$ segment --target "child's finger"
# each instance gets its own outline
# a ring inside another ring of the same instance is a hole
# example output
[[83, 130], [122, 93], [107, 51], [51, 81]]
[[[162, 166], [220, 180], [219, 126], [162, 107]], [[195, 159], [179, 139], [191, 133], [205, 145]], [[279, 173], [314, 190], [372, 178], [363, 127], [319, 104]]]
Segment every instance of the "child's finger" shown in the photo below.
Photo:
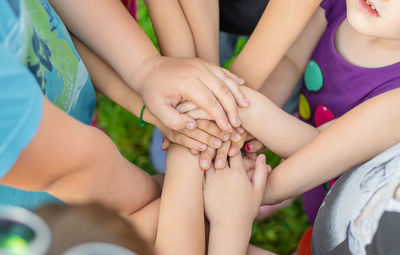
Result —
[[[223, 84], [214, 85], [219, 82], [215, 80], [218, 79], [210, 74], [205, 76], [209, 78], [203, 78], [204, 82], [200, 81], [195, 81], [190, 84], [193, 86], [186, 86], [183, 96], [187, 99], [191, 101], [195, 104], [200, 108], [204, 109], [216, 122], [220, 128], [226, 131], [231, 131], [232, 127], [229, 122], [225, 111], [229, 113], [233, 110], [237, 112], [236, 104], [233, 104], [229, 98], [233, 96], [228, 92], [228, 94], [223, 94], [227, 89], [222, 89], [217, 92], [218, 88], [223, 87]], [[225, 99], [220, 101], [220, 98], [224, 98]]]
[[[240, 89], [239, 85], [243, 85], [245, 80], [241, 80], [237, 77], [233, 78], [234, 75], [227, 70], [219, 67], [217, 66], [210, 65], [208, 66], [210, 70], [210, 71], [214, 73], [220, 80], [222, 80], [229, 89], [236, 101], [239, 106], [244, 107], [248, 107], [250, 104], [249, 100], [247, 99]], [[238, 127], [240, 124], [236, 125], [233, 126]], [[239, 84], [236, 80], [240, 81], [240, 83]], [[230, 73], [229, 75], [227, 74]]]
[[[179, 144], [187, 148], [199, 151], [204, 151], [207, 149], [207, 145], [206, 144], [194, 139], [190, 137], [185, 134], [180, 133], [176, 132], [175, 136], [173, 138], [173, 142], [177, 144]], [[191, 131], [194, 132], [196, 131]]]
[[231, 137], [230, 137], [232, 141], [236, 143], [240, 143], [240, 142], [242, 138], [242, 136], [235, 128], [231, 135]]
[[218, 127], [214, 121], [206, 120], [197, 120], [197, 127], [202, 130], [213, 136], [218, 138], [225, 142], [229, 140], [230, 136], [228, 132], [222, 130]]
[[224, 143], [220, 149], [218, 149], [216, 154], [214, 167], [219, 170], [225, 168], [226, 166], [227, 160], [227, 156], [230, 146], [231, 142], [229, 141], [225, 142]]
[[[235, 127], [240, 126], [240, 121], [238, 115], [237, 103], [229, 88], [225, 82], [214, 75], [207, 75], [209, 76], [204, 76], [200, 78], [201, 82], [210, 89], [218, 100], [218, 101], [223, 107], [227, 114], [230, 124]], [[212, 116], [212, 109], [207, 110]], [[219, 118], [215, 118], [216, 120]]]
[[253, 187], [257, 194], [257, 197], [260, 201], [264, 193], [268, 174], [271, 170], [271, 167], [265, 163], [266, 158], [264, 154], [260, 154], [257, 158], [254, 173], [251, 181], [253, 185]]
[[171, 129], [176, 130], [182, 130], [186, 128], [187, 129], [194, 130], [196, 127], [196, 122], [190, 117], [184, 114], [180, 114], [175, 108], [168, 104], [162, 103], [155, 106], [157, 107], [153, 107], [149, 110], [154, 114], [154, 116], [158, 119], [166, 126]]
[[214, 158], [215, 153], [215, 149], [211, 147], [208, 147], [206, 151], [201, 152], [200, 157], [199, 164], [200, 162], [200, 167], [202, 170], [206, 170], [210, 168], [212, 159]]
[[245, 151], [244, 153], [246, 157], [251, 158], [249, 159], [255, 160], [257, 157], [257, 153], [251, 152], [247, 152]]
[[161, 147], [161, 149], [165, 151], [166, 150], [167, 150], [170, 145], [170, 141], [167, 137], [163, 135], [163, 139]]
[[234, 142], [232, 142], [228, 154], [229, 157], [234, 157], [239, 154], [240, 154], [240, 145], [238, 143]]
[[244, 157], [243, 158], [243, 162], [244, 170], [245, 168], [246, 172], [248, 172], [252, 170], [254, 170], [256, 161], [257, 160], [249, 158], [246, 156]]
[[239, 152], [239, 154], [233, 157], [231, 157], [229, 158], [230, 168], [233, 169], [238, 169], [238, 170], [242, 169], [242, 170], [244, 169], [243, 164], [243, 159], [241, 154]]
[[206, 182], [209, 178], [212, 178], [215, 174], [217, 170], [212, 166], [210, 168], [205, 171], [205, 178]]
[[265, 147], [259, 140], [255, 139], [251, 140], [250, 142], [246, 143], [245, 148], [246, 151], [249, 152], [257, 152], [264, 149]]
[[197, 155], [201, 152], [196, 150], [190, 149], [189, 150], [192, 154], [193, 155]]
[[[179, 132], [190, 138], [194, 139], [199, 142], [201, 142], [201, 143], [217, 149], [221, 147], [222, 143], [222, 140], [198, 128], [194, 129], [196, 130], [188, 130], [186, 129]], [[201, 151], [205, 150], [205, 148], [202, 150]]]
[[205, 111], [199, 108], [192, 110], [188, 112], [186, 112], [186, 116], [187, 115], [192, 118], [198, 120], [202, 119], [203, 120], [207, 120], [214, 121], [214, 119]]
[[240, 85], [244, 85], [245, 84], [245, 80], [243, 78], [239, 77], [235, 74], [224, 68], [222, 68], [222, 69], [226, 75], [235, 81]]
[[185, 113], [193, 110], [198, 108], [197, 105], [189, 101], [184, 101], [186, 102], [180, 103], [181, 104], [177, 105], [176, 110], [181, 113]]

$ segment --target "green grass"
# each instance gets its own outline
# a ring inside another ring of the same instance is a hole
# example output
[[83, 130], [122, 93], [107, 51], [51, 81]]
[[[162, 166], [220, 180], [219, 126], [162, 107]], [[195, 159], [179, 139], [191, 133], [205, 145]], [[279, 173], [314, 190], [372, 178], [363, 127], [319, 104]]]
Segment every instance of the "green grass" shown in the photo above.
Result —
[[[151, 174], [155, 174], [149, 158], [149, 145], [153, 127], [149, 126], [141, 127], [138, 118], [137, 118], [122, 108], [103, 96], [98, 96], [97, 112], [99, 119], [99, 123], [104, 129], [117, 146], [123, 155], [130, 161]], [[297, 199], [291, 206], [281, 210], [275, 215], [266, 221], [253, 224], [251, 243], [259, 247], [269, 250], [278, 254], [291, 254], [297, 248], [297, 243], [305, 229], [309, 227], [307, 220], [303, 212], [301, 199]], [[140, 25], [149, 37], [158, 48], [156, 38], [147, 12], [142, 0], [139, 0], [138, 4], [139, 10], [138, 17]], [[265, 151], [268, 163], [274, 168], [280, 161], [280, 158], [269, 151]], [[228, 68], [236, 56], [244, 46], [246, 42], [244, 39], [239, 39], [236, 51], [234, 55], [224, 66]]]

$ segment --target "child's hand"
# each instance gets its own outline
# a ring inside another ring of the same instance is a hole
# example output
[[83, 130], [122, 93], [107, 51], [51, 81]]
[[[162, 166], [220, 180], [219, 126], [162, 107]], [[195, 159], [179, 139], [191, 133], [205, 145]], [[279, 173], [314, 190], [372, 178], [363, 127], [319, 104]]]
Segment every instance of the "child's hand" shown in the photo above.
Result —
[[245, 155], [250, 158], [251, 158], [255, 159], [257, 155], [257, 152], [259, 152], [265, 149], [265, 146], [260, 141], [250, 134], [249, 134], [246, 139], [246, 142], [244, 148]]
[[222, 130], [218, 127], [214, 121], [204, 120], [196, 120], [197, 126], [196, 130], [190, 130], [186, 129], [177, 131], [170, 129], [163, 124], [157, 120], [156, 127], [163, 133], [164, 137], [163, 143], [161, 147], [162, 150], [166, 150], [169, 146], [170, 142], [176, 143], [188, 148], [192, 153], [197, 154], [198, 152], [205, 151], [209, 147], [216, 149], [220, 148], [222, 146], [223, 142], [228, 141], [230, 137], [228, 132]]
[[134, 75], [134, 79], [131, 84], [141, 96], [147, 106], [153, 115], [168, 127], [175, 130], [193, 129], [197, 126], [193, 119], [186, 115], [180, 114], [176, 111], [175, 107], [184, 99], [190, 100], [210, 114], [222, 130], [229, 131], [234, 127], [240, 126], [240, 122], [238, 116], [237, 103], [244, 108], [250, 104], [238, 87], [244, 83], [243, 79], [239, 78], [228, 71], [214, 64], [209, 63], [199, 59], [189, 58], [176, 58], [155, 56], [147, 61]]
[[[246, 133], [242, 126], [234, 129], [230, 136], [230, 141], [225, 141], [221, 147], [216, 150], [214, 148], [208, 147], [206, 151], [201, 151], [200, 158], [200, 165], [201, 169], [206, 170], [211, 166], [211, 162], [215, 157], [215, 162], [214, 167], [217, 169], [223, 169], [226, 164], [228, 155], [232, 157], [238, 155], [242, 146], [243, 146], [244, 140], [243, 138], [246, 137]], [[184, 113], [188, 115], [192, 118], [198, 120], [207, 120], [212, 121], [212, 117], [208, 113], [201, 109], [195, 104], [189, 101], [186, 101], [179, 104], [176, 108], [180, 113]]]
[[250, 181], [244, 168], [241, 154], [230, 159], [230, 167], [226, 167], [222, 170], [216, 170], [212, 167], [206, 171], [205, 180], [203, 186], [205, 212], [210, 222], [211, 228], [216, 226], [226, 228], [238, 228], [242, 229], [250, 227], [259, 209], [264, 194], [267, 176], [271, 169], [265, 162], [265, 155], [259, 155], [256, 161], [254, 173]]

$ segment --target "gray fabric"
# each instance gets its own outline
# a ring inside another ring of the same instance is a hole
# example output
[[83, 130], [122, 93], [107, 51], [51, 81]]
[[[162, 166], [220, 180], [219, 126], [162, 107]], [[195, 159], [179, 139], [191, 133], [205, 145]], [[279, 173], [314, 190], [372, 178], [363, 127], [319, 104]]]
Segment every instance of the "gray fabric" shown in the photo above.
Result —
[[400, 174], [400, 144], [397, 144], [374, 158], [363, 165], [348, 172], [339, 178], [328, 193], [319, 211], [314, 225], [312, 254], [341, 254], [334, 251], [345, 242], [351, 254], [366, 254], [366, 246], [370, 245], [378, 228], [383, 214], [387, 212], [400, 213], [400, 202], [394, 196], [395, 193], [399, 194]]

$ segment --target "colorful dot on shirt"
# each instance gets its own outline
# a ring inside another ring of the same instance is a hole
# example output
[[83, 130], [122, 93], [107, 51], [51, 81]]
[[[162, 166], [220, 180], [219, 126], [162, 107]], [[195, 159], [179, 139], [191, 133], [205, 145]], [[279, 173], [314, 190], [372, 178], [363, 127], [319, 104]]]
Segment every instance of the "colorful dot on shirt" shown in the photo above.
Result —
[[318, 127], [334, 119], [335, 119], [335, 117], [331, 111], [325, 106], [321, 105], [318, 105], [316, 108], [314, 115], [314, 118], [315, 126]]
[[300, 93], [299, 102], [299, 113], [302, 118], [307, 120], [308, 119], [310, 118], [311, 114], [310, 107], [308, 102], [304, 94]]
[[319, 66], [315, 61], [312, 60], [311, 59], [307, 65], [304, 75], [304, 79], [305, 85], [308, 91], [318, 91], [322, 88], [323, 84], [323, 75], [321, 70]]

